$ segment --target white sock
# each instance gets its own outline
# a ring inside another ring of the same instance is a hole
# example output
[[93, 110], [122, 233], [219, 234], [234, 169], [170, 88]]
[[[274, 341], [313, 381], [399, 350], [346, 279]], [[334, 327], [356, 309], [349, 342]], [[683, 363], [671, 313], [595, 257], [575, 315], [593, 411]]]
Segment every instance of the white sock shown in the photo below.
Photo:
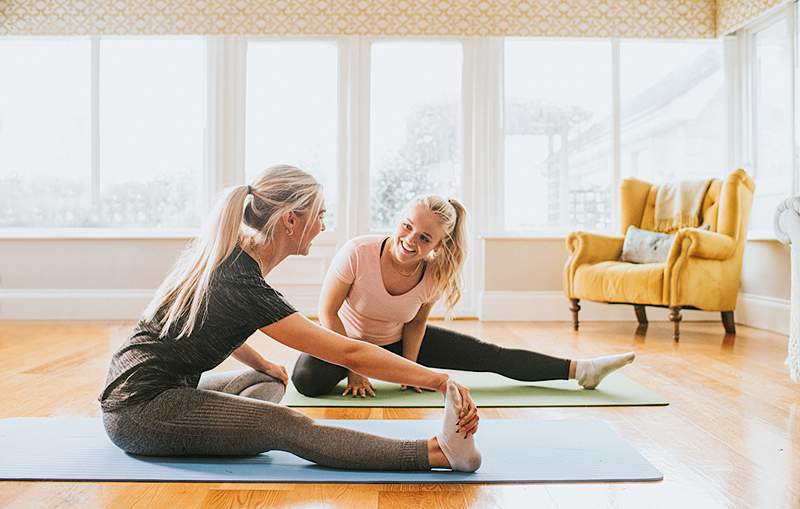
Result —
[[474, 472], [481, 466], [481, 453], [476, 449], [473, 436], [465, 437], [465, 432], [457, 433], [458, 421], [462, 403], [461, 396], [455, 384], [450, 382], [447, 387], [442, 431], [436, 437], [439, 445], [453, 470], [467, 472]]
[[606, 375], [634, 361], [635, 356], [635, 352], [628, 352], [623, 354], [613, 355], [583, 360], [578, 360], [576, 366], [576, 378], [581, 386], [585, 389], [594, 389]]

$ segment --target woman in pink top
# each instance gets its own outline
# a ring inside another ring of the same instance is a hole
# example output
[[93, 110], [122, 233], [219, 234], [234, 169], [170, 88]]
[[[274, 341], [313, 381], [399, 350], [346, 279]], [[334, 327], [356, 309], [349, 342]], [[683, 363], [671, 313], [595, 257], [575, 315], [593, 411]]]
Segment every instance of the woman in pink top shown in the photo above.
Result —
[[[532, 351], [504, 348], [461, 333], [427, 324], [429, 313], [439, 297], [444, 296], [448, 311], [452, 310], [461, 295], [461, 274], [466, 252], [465, 208], [457, 200], [428, 196], [413, 201], [407, 206], [400, 222], [392, 236], [362, 236], [347, 242], [334, 258], [324, 282], [320, 299], [319, 312], [321, 324], [337, 333], [375, 344], [424, 366], [437, 368], [496, 373], [521, 381], [535, 381], [576, 378], [583, 388], [592, 389], [610, 372], [633, 361], [633, 353], [582, 360], [556, 358]], [[368, 378], [345, 368], [303, 353], [294, 367], [292, 379], [299, 392], [311, 397], [330, 393], [343, 378], [349, 378], [343, 395], [374, 396], [374, 389]]]

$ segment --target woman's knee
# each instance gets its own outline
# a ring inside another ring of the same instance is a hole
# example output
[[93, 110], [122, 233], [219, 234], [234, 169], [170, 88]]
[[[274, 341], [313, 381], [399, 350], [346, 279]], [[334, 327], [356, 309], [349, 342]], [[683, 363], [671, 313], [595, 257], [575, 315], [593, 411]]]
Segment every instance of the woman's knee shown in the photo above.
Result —
[[298, 392], [308, 397], [315, 397], [323, 395], [330, 391], [332, 387], [326, 387], [310, 368], [306, 366], [296, 366], [292, 374], [292, 382]]
[[247, 369], [240, 372], [228, 382], [221, 392], [225, 392], [231, 394], [240, 394], [247, 389], [260, 384], [276, 382], [279, 381], [277, 379], [260, 371], [253, 369]]

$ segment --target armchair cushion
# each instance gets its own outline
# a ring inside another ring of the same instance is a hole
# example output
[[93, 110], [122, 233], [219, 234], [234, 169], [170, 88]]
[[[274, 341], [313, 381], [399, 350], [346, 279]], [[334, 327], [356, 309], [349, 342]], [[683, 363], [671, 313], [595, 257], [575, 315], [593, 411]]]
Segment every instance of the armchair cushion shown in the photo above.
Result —
[[616, 261], [606, 261], [597, 263], [580, 265], [576, 270], [573, 282], [574, 293], [585, 299], [606, 302], [623, 302], [639, 304], [662, 304], [663, 286], [665, 263], [658, 263], [638, 264]]
[[[634, 227], [636, 226], [630, 225], [626, 233], [621, 256], [621, 261], [635, 263], [662, 263], [667, 261], [669, 254], [677, 234], [669, 234], [644, 230]], [[701, 230], [710, 230], [710, 225], [706, 224], [698, 228]]]
[[630, 224], [626, 232], [620, 261], [634, 263], [660, 263], [666, 261], [668, 255], [674, 239], [674, 235], [644, 230], [642, 230]]

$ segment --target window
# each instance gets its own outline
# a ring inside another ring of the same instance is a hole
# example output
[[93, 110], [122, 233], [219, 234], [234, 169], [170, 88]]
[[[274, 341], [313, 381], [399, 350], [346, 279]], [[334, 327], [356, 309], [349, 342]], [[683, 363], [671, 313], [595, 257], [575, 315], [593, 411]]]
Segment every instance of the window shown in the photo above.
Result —
[[653, 182], [697, 178], [722, 177], [726, 174], [727, 153], [725, 112], [727, 107], [725, 89], [723, 44], [721, 40], [708, 41], [624, 41], [620, 42], [621, 96], [621, 177], [634, 177]]
[[610, 225], [611, 189], [612, 182], [611, 159], [612, 140], [611, 45], [609, 41], [557, 41], [507, 40], [505, 47], [504, 106], [504, 222], [507, 230], [563, 230], [575, 228], [606, 229]]
[[337, 177], [338, 132], [337, 97], [338, 74], [337, 69], [337, 47], [335, 43], [321, 42], [254, 42], [248, 42], [247, 62], [246, 150], [245, 163], [247, 182], [251, 181], [264, 169], [275, 164], [290, 164], [311, 172], [323, 184], [327, 210], [326, 225], [330, 230], [335, 227], [338, 198]]
[[[204, 42], [200, 39], [103, 39], [7, 40], [0, 43], [0, 66], [4, 71], [0, 86], [0, 227], [185, 227], [199, 225], [198, 200], [203, 168], [205, 112]], [[92, 55], [95, 47], [100, 55], [94, 68]]]
[[771, 230], [774, 211], [779, 202], [791, 192], [794, 157], [792, 133], [793, 113], [790, 108], [791, 102], [792, 70], [790, 30], [788, 17], [783, 17], [767, 27], [752, 33], [752, 103], [753, 107], [752, 124], [752, 160], [756, 183], [756, 192], [750, 224], [752, 230]]
[[10, 39], [0, 42], [0, 67], [3, 71], [0, 81], [0, 227], [80, 226], [88, 214], [91, 197], [91, 54], [89, 39], [35, 40]]
[[371, 60], [370, 177], [370, 228], [374, 230], [391, 229], [401, 209], [410, 199], [422, 194], [437, 194], [447, 197], [460, 197], [462, 168], [461, 101], [462, 49], [460, 44], [444, 42], [426, 43], [377, 43], [372, 46]]
[[205, 116], [205, 59], [204, 42], [200, 39], [181, 40], [177, 39], [105, 39], [100, 41], [99, 91], [99, 196], [95, 198], [89, 221], [92, 226], [190, 227], [199, 225], [201, 186], [203, 171]]

